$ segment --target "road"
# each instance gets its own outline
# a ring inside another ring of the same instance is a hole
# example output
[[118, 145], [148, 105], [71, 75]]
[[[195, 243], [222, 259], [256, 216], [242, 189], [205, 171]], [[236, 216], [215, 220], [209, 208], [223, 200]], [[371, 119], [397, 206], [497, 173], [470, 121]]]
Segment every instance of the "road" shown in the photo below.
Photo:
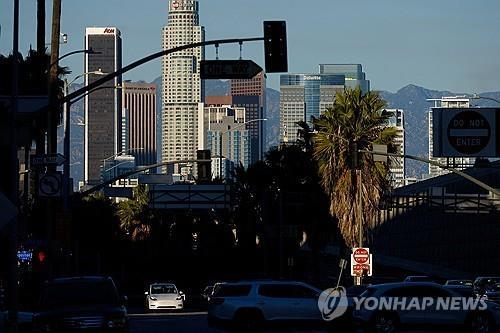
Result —
[[[207, 312], [193, 312], [189, 313], [175, 313], [153, 314], [130, 314], [130, 333], [148, 333], [165, 332], [188, 333], [194, 332], [198, 333], [202, 332], [215, 333], [223, 333], [225, 331], [208, 327], [206, 316], [207, 316]], [[318, 330], [313, 331], [303, 330], [292, 331], [288, 330], [282, 330], [279, 332], [290, 332], [313, 333], [327, 332]], [[415, 331], [407, 333], [421, 333]], [[265, 333], [271, 333], [269, 330]], [[425, 332], [429, 333], [433, 332]]]

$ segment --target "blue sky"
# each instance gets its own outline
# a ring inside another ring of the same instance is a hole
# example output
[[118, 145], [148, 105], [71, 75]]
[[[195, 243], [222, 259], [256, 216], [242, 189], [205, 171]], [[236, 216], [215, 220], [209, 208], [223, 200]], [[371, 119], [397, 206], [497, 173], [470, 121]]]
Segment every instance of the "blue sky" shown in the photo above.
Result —
[[[361, 63], [373, 89], [394, 91], [410, 83], [436, 89], [458, 92], [500, 91], [500, 0], [354, 0], [200, 0], [201, 22], [206, 28], [206, 39], [258, 36], [262, 34], [262, 20], [281, 19], [288, 21], [289, 72], [317, 72], [319, 63]], [[161, 48], [161, 27], [167, 23], [167, 0], [63, 0], [62, 32], [68, 33], [69, 43], [61, 46], [61, 54], [83, 48], [84, 30], [86, 26], [116, 26], [121, 30], [123, 39], [123, 63], [127, 64]], [[21, 0], [20, 47], [23, 52], [36, 43], [36, 0]], [[5, 54], [12, 52], [12, 0], [2, 0], [0, 10], [0, 53]], [[126, 79], [151, 81], [161, 74], [160, 62], [156, 61], [127, 74]], [[253, 59], [263, 66], [263, 49], [260, 43], [244, 45], [243, 57]], [[64, 60], [63, 65], [69, 66], [75, 76], [83, 70], [83, 57], [78, 55]], [[225, 46], [220, 48], [220, 56], [227, 59], [239, 57], [238, 46]], [[271, 74], [267, 85], [278, 89], [279, 74]], [[47, 37], [50, 33], [51, 1], [47, 0]], [[214, 48], [207, 48], [207, 59], [214, 58]]]

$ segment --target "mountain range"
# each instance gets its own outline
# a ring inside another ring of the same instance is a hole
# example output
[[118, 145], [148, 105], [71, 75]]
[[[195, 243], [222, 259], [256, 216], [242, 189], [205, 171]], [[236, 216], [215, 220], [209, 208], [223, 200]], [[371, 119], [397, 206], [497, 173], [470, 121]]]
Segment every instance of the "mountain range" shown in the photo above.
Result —
[[[433, 90], [411, 84], [400, 89], [396, 92], [380, 91], [380, 95], [387, 103], [387, 108], [399, 108], [404, 110], [405, 118], [406, 144], [406, 153], [411, 155], [428, 156], [428, 113], [429, 107], [433, 106], [432, 102], [428, 102], [427, 99], [438, 98], [445, 96], [452, 96], [465, 95], [471, 97], [470, 94]], [[83, 113], [83, 100], [72, 105], [71, 124], [71, 173], [75, 183], [83, 177], [83, 146], [84, 128], [80, 125], [84, 123]], [[267, 105], [266, 124], [266, 144], [268, 148], [279, 144], [279, 118], [280, 92], [274, 89], [267, 87], [266, 92]], [[206, 80], [205, 85], [205, 96], [221, 96], [228, 95], [230, 90], [229, 81], [217, 80]], [[418, 177], [427, 172], [427, 165], [414, 161], [407, 161], [406, 175], [410, 177]], [[157, 97], [158, 110], [157, 115], [157, 133], [161, 133], [161, 92]], [[472, 104], [479, 106], [499, 106], [494, 101], [479, 99]], [[478, 95], [497, 99], [500, 99], [500, 92], [485, 92]], [[158, 156], [161, 156], [161, 135], [157, 135]], [[160, 93], [161, 91], [161, 76], [151, 82], [156, 84]], [[62, 128], [59, 135], [60, 151], [62, 151]], [[70, 92], [82, 86], [76, 84], [71, 87]]]

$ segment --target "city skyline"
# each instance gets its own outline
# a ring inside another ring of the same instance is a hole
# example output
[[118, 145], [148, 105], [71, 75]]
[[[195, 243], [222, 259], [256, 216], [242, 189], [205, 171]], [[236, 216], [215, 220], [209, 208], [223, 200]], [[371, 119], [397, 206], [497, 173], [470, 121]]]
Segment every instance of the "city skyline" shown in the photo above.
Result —
[[[494, 55], [500, 53], [500, 46], [496, 41], [494, 32], [500, 30], [500, 3], [486, 0], [475, 2], [444, 0], [427, 7], [425, 2], [400, 2], [392, 0], [385, 0], [376, 4], [333, 3], [329, 1], [319, 1], [319, 6], [305, 6], [300, 2], [279, 0], [269, 4], [259, 0], [251, 6], [237, 1], [214, 0], [209, 2], [201, 1], [201, 25], [207, 26], [207, 39], [261, 35], [263, 19], [287, 19], [289, 31], [289, 52], [290, 72], [313, 72], [317, 63], [332, 62], [338, 63], [353, 62], [363, 64], [372, 81], [372, 90], [383, 90], [394, 91], [408, 84], [414, 84], [438, 90], [448, 90], [464, 93], [497, 91], [500, 84], [500, 79], [494, 74], [500, 70], [500, 59]], [[81, 48], [85, 26], [119, 26], [127, 42], [124, 46], [124, 65], [159, 50], [157, 39], [167, 16], [167, 0], [148, 0], [148, 6], [130, 1], [120, 1], [120, 12], [116, 12], [116, 2], [100, 3], [91, 0], [83, 2], [69, 2], [63, 4], [63, 17], [61, 31], [68, 34], [68, 44], [61, 45], [61, 54]], [[35, 17], [36, 7], [35, 2], [21, 4], [21, 50], [24, 54], [35, 41]], [[0, 53], [7, 54], [11, 52], [12, 3], [4, 4], [0, 16], [2, 31], [0, 38]], [[152, 81], [161, 74], [160, 61], [155, 61], [127, 74], [124, 79]], [[253, 59], [262, 64], [262, 45], [258, 43], [244, 44], [243, 53], [245, 58]], [[69, 66], [75, 75], [83, 71], [81, 57], [76, 56], [65, 59], [63, 66]], [[239, 54], [238, 47], [222, 47], [220, 54], [222, 58], [236, 58]], [[332, 20], [347, 28], [340, 34], [330, 34], [328, 23]], [[269, 75], [268, 86], [279, 90], [279, 76]], [[51, 14], [50, 2], [47, 2], [47, 42], [50, 35], [49, 21]], [[221, 10], [229, 20], [215, 20]], [[207, 58], [214, 58], [214, 48], [207, 48]], [[473, 20], [478, 16], [483, 17], [479, 23]], [[489, 52], [477, 52], [486, 48]]]

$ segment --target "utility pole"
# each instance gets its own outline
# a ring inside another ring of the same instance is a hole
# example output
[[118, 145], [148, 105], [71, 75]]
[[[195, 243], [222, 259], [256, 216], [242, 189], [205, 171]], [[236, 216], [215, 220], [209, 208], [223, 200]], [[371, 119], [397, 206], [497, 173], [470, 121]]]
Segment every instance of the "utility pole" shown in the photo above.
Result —
[[59, 49], [60, 28], [61, 6], [61, 0], [53, 0], [52, 30], [51, 43], [51, 58], [50, 63], [55, 65], [50, 67], [49, 82], [49, 101], [50, 107], [48, 111], [48, 119], [47, 140], [48, 138], [47, 150], [49, 154], [53, 154], [57, 153], [57, 114], [59, 111], [59, 105], [57, 99], [57, 90]]
[[37, 51], [39, 55], [41, 55], [45, 53], [45, 0], [37, 0]]
[[[358, 151], [358, 142], [354, 142], [350, 145], [351, 165], [351, 169], [355, 172], [356, 178], [356, 199], [354, 204], [356, 205], [355, 209], [356, 213], [354, 215], [356, 218], [355, 224], [356, 222], [358, 226], [358, 247], [363, 247], [363, 212], [362, 189], [362, 177], [361, 164], [360, 157]], [[356, 276], [354, 279], [354, 285], [362, 285], [362, 276]]]
[[[57, 124], [58, 114], [60, 106], [57, 94], [58, 88], [57, 84], [58, 76], [59, 43], [60, 29], [61, 5], [61, 0], [53, 0], [52, 28], [51, 45], [51, 56], [50, 63], [55, 65], [50, 67], [49, 78], [49, 107], [47, 115], [47, 153], [52, 154], [57, 154]], [[53, 236], [55, 220], [55, 203], [51, 198], [47, 198], [46, 205], [46, 221], [47, 243], [49, 256], [48, 261], [48, 270], [49, 278], [52, 277], [55, 255], [53, 240]], [[50, 166], [46, 168], [48, 172], [54, 172], [57, 166]]]
[[[17, 154], [17, 144], [16, 121], [18, 109], [19, 81], [18, 83], [19, 71], [18, 62], [20, 57], [19, 50], [19, 0], [14, 0], [13, 52], [12, 75], [11, 115], [10, 120], [10, 142], [9, 161], [11, 174], [10, 177], [10, 189], [9, 198], [16, 207], [19, 207], [18, 193], [19, 179], [19, 164]], [[8, 298], [9, 301], [8, 332], [13, 333], [17, 333], [18, 311], [19, 304], [18, 299], [18, 277], [17, 254], [18, 219], [16, 216], [11, 222], [9, 237], [9, 261]]]

